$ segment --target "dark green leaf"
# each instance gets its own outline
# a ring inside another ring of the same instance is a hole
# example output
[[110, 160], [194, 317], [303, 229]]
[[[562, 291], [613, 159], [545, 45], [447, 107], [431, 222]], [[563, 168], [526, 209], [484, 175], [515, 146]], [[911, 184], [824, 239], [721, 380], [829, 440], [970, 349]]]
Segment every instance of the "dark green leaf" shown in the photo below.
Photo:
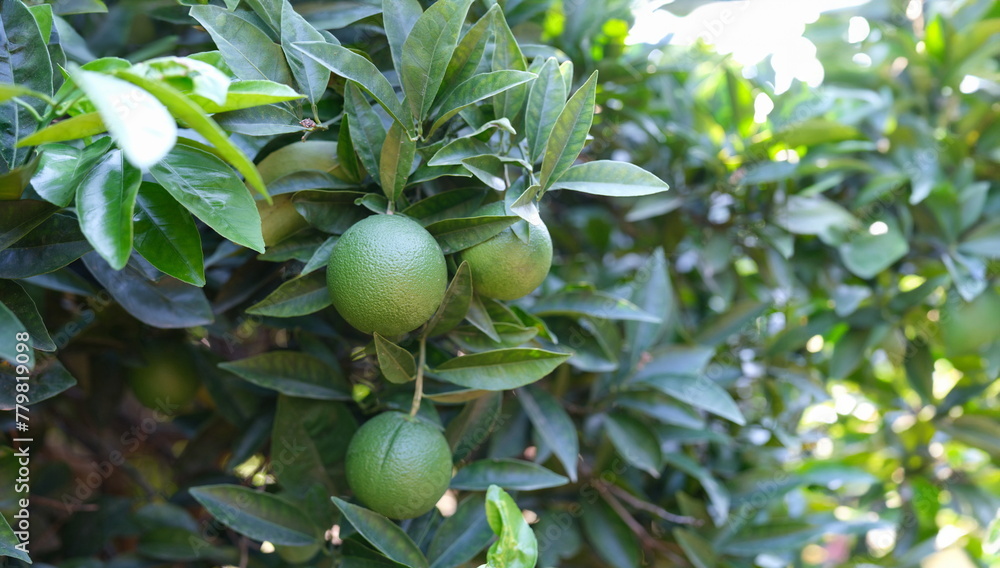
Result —
[[741, 425], [745, 424], [746, 420], [730, 394], [724, 389], [706, 376], [688, 376], [669, 374], [657, 374], [643, 377], [641, 382], [647, 384], [676, 399], [713, 413]]
[[605, 431], [621, 457], [634, 466], [645, 471], [654, 477], [658, 479], [662, 458], [659, 442], [655, 435], [643, 424], [634, 418], [624, 413], [610, 413], [605, 422]]
[[340, 509], [344, 516], [358, 532], [376, 548], [392, 560], [411, 568], [428, 568], [428, 562], [420, 550], [403, 530], [383, 516], [358, 506], [346, 502], [336, 497], [332, 497], [334, 504]]
[[69, 145], [61, 144], [47, 144], [37, 149], [42, 153], [39, 168], [32, 180], [32, 184], [38, 194], [48, 201], [61, 207], [67, 206], [73, 199], [82, 179], [111, 146], [111, 137], [103, 137], [86, 146], [81, 150]]
[[498, 392], [490, 392], [466, 404], [461, 413], [451, 421], [445, 431], [445, 435], [453, 452], [453, 461], [457, 463], [462, 461], [468, 457], [486, 440], [500, 418], [501, 413], [503, 394]]
[[428, 133], [428, 137], [432, 135], [451, 118], [467, 107], [485, 99], [527, 82], [535, 78], [535, 74], [519, 71], [495, 71], [475, 75], [454, 88], [442, 102], [440, 106], [440, 113]]
[[589, 543], [601, 558], [610, 565], [620, 568], [638, 567], [640, 563], [640, 544], [634, 533], [608, 505], [601, 500], [584, 508], [582, 519], [583, 529]]
[[683, 550], [688, 559], [690, 560], [695, 568], [715, 568], [717, 565], [717, 558], [714, 550], [712, 544], [693, 531], [681, 528], [675, 528], [673, 532], [674, 537]]
[[295, 505], [278, 496], [235, 485], [208, 485], [188, 489], [190, 493], [217, 520], [239, 533], [259, 541], [268, 541], [278, 545], [301, 546], [312, 544], [318, 541], [319, 530]]
[[[51, 358], [38, 365], [42, 372], [31, 374], [30, 392], [28, 405], [36, 404], [49, 399], [69, 389], [77, 384], [76, 380], [57, 359]], [[0, 373], [0, 410], [6, 411], [15, 410], [17, 401], [16, 380], [11, 376]]]
[[629, 301], [604, 292], [582, 289], [571, 289], [562, 291], [538, 301], [531, 309], [535, 315], [552, 315], [587, 316], [605, 319], [638, 321], [653, 323], [661, 323], [657, 317], [644, 312], [637, 306]]
[[565, 84], [560, 73], [558, 61], [554, 58], [549, 58], [543, 65], [538, 73], [538, 77], [531, 85], [527, 101], [525, 120], [525, 131], [529, 152], [529, 161], [534, 164], [541, 158], [553, 127], [566, 103], [567, 93]]
[[315, 272], [307, 276], [301, 276], [285, 282], [265, 298], [247, 309], [247, 313], [275, 317], [292, 317], [301, 316], [317, 312], [331, 305], [331, 301], [325, 272]]
[[[44, 39], [35, 19], [26, 5], [19, 1], [0, 2], [0, 37], [4, 37], [4, 50], [0, 62], [0, 83], [18, 85], [46, 95], [52, 95], [54, 72]], [[19, 149], [16, 145], [17, 141], [36, 129], [37, 123], [31, 113], [19, 104], [0, 103], [0, 171], [8, 171], [27, 161], [30, 151]], [[40, 99], [26, 99], [38, 114], [43, 114], [46, 104]]]
[[823, 532], [823, 527], [814, 526], [804, 521], [789, 519], [770, 519], [766, 524], [746, 527], [720, 547], [721, 551], [728, 554], [750, 556], [772, 552], [776, 550], [797, 550], [819, 537]]
[[350, 116], [352, 140], [362, 164], [373, 179], [381, 179], [378, 165], [386, 135], [386, 130], [381, 120], [370, 105], [355, 81], [348, 81], [345, 87], [345, 113]]
[[236, 374], [250, 382], [269, 389], [275, 390], [285, 395], [318, 400], [350, 400], [350, 389], [331, 367], [319, 359], [309, 354], [291, 351], [273, 351], [237, 361], [221, 363], [219, 367]]
[[669, 329], [674, 309], [673, 289], [668, 270], [667, 263], [663, 249], [658, 247], [643, 266], [637, 272], [631, 284], [630, 300], [641, 310], [659, 319], [659, 322], [628, 321], [625, 325], [625, 340], [623, 344], [628, 352], [631, 364], [627, 368], [635, 368], [643, 354], [660, 340]]
[[343, 462], [351, 436], [357, 428], [357, 424], [349, 408], [342, 403], [325, 400], [315, 400], [291, 397], [282, 394], [278, 396], [277, 409], [272, 430], [271, 450], [272, 462], [282, 465], [280, 471], [276, 471], [283, 488], [296, 495], [304, 495], [312, 486], [319, 485], [329, 493], [337, 492], [337, 483], [333, 482], [342, 478]]
[[540, 176], [540, 185], [546, 190], [565, 173], [574, 163], [585, 144], [593, 120], [597, 81], [596, 71], [566, 103], [554, 125], [545, 147]]
[[296, 82], [314, 104], [319, 101], [325, 91], [330, 78], [329, 70], [314, 60], [304, 56], [297, 50], [292, 47], [293, 42], [306, 41], [317, 41], [322, 42], [326, 39], [293, 8], [291, 2], [283, 1], [281, 11], [281, 47]]
[[382, 0], [382, 8], [384, 28], [391, 52], [394, 68], [398, 71], [403, 68], [402, 59], [404, 44], [415, 24], [422, 15], [423, 10], [418, 0]]
[[393, 123], [384, 139], [379, 160], [379, 167], [380, 181], [383, 191], [388, 199], [394, 202], [401, 196], [414, 162], [416, 145], [403, 130], [399, 123]]
[[145, 182], [140, 185], [136, 203], [134, 246], [137, 252], [158, 269], [178, 279], [196, 286], [205, 285], [204, 262], [200, 234], [190, 214], [159, 184]]
[[[53, 342], [38, 311], [37, 307], [32, 299], [17, 282], [6, 280], [0, 280], [0, 301], [11, 312], [30, 335], [30, 343], [35, 349], [52, 352], [56, 350], [56, 346]], [[32, 394], [37, 396], [37, 390], [33, 388]]]
[[495, 484], [506, 489], [520, 491], [528, 491], [561, 486], [569, 482], [568, 478], [557, 474], [539, 465], [527, 461], [508, 459], [489, 459], [474, 462], [460, 469], [453, 478], [450, 485], [452, 489], [475, 491], [483, 491]]
[[536, 432], [555, 454], [563, 465], [570, 479], [575, 482], [577, 478], [577, 464], [579, 457], [579, 441], [575, 424], [563, 408], [558, 399], [549, 393], [533, 385], [518, 391], [522, 408], [528, 416]]
[[[498, 10], [493, 17], [495, 40], [491, 69], [495, 71], [508, 70], [527, 71], [527, 65], [523, 54], [512, 32], [502, 11]], [[515, 125], [527, 96], [527, 85], [522, 85], [503, 92], [494, 98], [494, 113], [496, 118], [507, 118]]]
[[122, 269], [129, 260], [133, 243], [133, 214], [139, 186], [142, 180], [142, 173], [126, 161], [122, 150], [113, 150], [100, 157], [87, 174], [82, 177], [76, 193], [76, 205], [82, 231], [97, 252], [116, 270]]
[[28, 563], [32, 562], [26, 550], [28, 543], [22, 544], [20, 539], [17, 537], [4, 516], [0, 513], [0, 557], [11, 557]]
[[201, 5], [190, 8], [190, 15], [200, 23], [211, 36], [227, 64], [240, 79], [249, 80], [268, 80], [288, 85], [292, 83], [292, 75], [282, 50], [264, 31], [247, 21], [219, 6]]
[[364, 193], [353, 191], [303, 191], [296, 194], [293, 199], [295, 210], [313, 226], [325, 232], [335, 234], [342, 234], [351, 226], [366, 215], [365, 210], [355, 204], [356, 200], [365, 197]]
[[59, 209], [46, 202], [35, 200], [18, 200], [4, 202], [4, 206], [0, 210], [0, 250], [6, 249], [39, 226], [52, 216]]
[[417, 220], [425, 226], [433, 222], [456, 217], [467, 217], [478, 209], [484, 196], [484, 190], [477, 188], [462, 188], [434, 194], [411, 205], [401, 212], [406, 215]]
[[485, 515], [485, 500], [482, 495], [472, 494], [461, 502], [452, 516], [447, 518], [439, 527], [430, 543], [427, 554], [428, 558], [431, 562], [430, 568], [457, 568], [470, 561], [487, 546], [494, 536]]
[[709, 511], [717, 526], [729, 516], [730, 502], [730, 495], [726, 488], [722, 485], [712, 476], [711, 472], [697, 463], [685, 454], [675, 452], [663, 454], [663, 460], [669, 466], [675, 468], [695, 478], [702, 486], [709, 498], [711, 505]]
[[416, 362], [412, 354], [408, 351], [375, 333], [374, 341], [379, 367], [384, 377], [390, 382], [398, 384], [404, 384], [414, 379], [417, 371]]
[[429, 224], [425, 228], [435, 237], [445, 254], [451, 254], [479, 244], [497, 235], [520, 218], [516, 216], [502, 216], [487, 215], [483, 216], [446, 219]]
[[533, 382], [547, 375], [567, 359], [570, 355], [537, 349], [517, 348], [492, 351], [456, 357], [441, 364], [433, 370], [433, 375], [441, 380], [466, 387], [492, 391], [516, 388]]
[[[500, 11], [500, 5], [494, 4], [464, 35], [455, 48], [446, 70], [443, 85], [457, 85], [463, 83], [477, 73], [482, 62], [485, 52], [493, 31], [494, 19]], [[442, 92], [437, 97], [441, 98]]]
[[[54, 271], [74, 261], [92, 248], [80, 230], [77, 218], [58, 213], [51, 216], [7, 248], [0, 250], [0, 278], [16, 279], [29, 277]], [[20, 207], [9, 207], [14, 213]]]

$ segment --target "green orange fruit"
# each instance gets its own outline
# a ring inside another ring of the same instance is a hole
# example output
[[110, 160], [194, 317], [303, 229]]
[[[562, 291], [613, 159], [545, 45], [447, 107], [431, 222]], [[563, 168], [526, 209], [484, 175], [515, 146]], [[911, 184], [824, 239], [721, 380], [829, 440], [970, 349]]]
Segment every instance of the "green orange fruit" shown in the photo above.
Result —
[[342, 235], [333, 248], [328, 266], [328, 283], [333, 305], [348, 323], [359, 330], [368, 333], [376, 332], [384, 336], [396, 336], [416, 329], [433, 315], [443, 299], [447, 284], [447, 270], [443, 252], [433, 237], [419, 223], [400, 215], [374, 215], [354, 224]]
[[448, 489], [452, 473], [452, 454], [446, 439], [438, 429], [416, 418], [397, 412], [386, 412], [368, 421], [355, 433], [348, 447], [345, 466], [348, 484], [359, 499], [369, 508], [389, 518], [398, 519], [414, 518], [431, 510]]
[[[551, 267], [553, 249], [550, 235], [544, 224], [536, 225], [520, 220], [516, 222], [527, 227], [528, 241], [522, 240], [510, 227], [488, 240], [460, 252], [460, 259], [468, 262], [471, 269], [474, 291], [480, 295], [501, 300], [512, 300], [520, 298], [534, 291], [545, 279]], [[494, 215], [503, 215], [503, 203], [492, 203], [481, 209], [481, 214]]]
[[190, 356], [181, 346], [167, 344], [148, 349], [145, 354], [145, 364], [130, 371], [128, 375], [128, 381], [137, 399], [145, 406], [169, 414], [190, 403], [195, 396], [200, 384], [196, 369]]

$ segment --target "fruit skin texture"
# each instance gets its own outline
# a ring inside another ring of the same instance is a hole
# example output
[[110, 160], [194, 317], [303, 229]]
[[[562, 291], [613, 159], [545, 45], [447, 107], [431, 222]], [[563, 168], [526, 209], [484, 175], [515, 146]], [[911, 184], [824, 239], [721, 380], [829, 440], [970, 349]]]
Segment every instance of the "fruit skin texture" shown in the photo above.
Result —
[[193, 400], [200, 385], [196, 370], [188, 354], [180, 347], [165, 345], [146, 350], [145, 357], [146, 365], [131, 370], [128, 375], [128, 380], [135, 396], [146, 407], [171, 415], [177, 408], [185, 406]]
[[386, 412], [368, 421], [356, 432], [349, 445], [346, 457], [346, 474], [348, 483], [355, 494], [367, 507], [387, 517], [399, 520], [417, 517], [431, 510], [448, 488], [452, 474], [452, 454], [446, 439], [440, 431], [416, 418], [397, 412]]
[[334, 246], [328, 266], [327, 278], [333, 305], [349, 324], [366, 333], [376, 332], [384, 336], [396, 336], [414, 330], [430, 318], [443, 300], [447, 283], [447, 269], [444, 255], [434, 238], [414, 220], [398, 215], [375, 215], [358, 222], [349, 228]]
[[[527, 225], [529, 238], [527, 243], [521, 240], [510, 227], [488, 240], [461, 252], [460, 258], [469, 263], [472, 273], [474, 291], [480, 295], [501, 300], [512, 300], [520, 298], [532, 292], [545, 280], [551, 266], [553, 249], [551, 238], [545, 225], [533, 225], [523, 221], [516, 221]], [[503, 215], [503, 204], [495, 203], [482, 208], [482, 214]]]

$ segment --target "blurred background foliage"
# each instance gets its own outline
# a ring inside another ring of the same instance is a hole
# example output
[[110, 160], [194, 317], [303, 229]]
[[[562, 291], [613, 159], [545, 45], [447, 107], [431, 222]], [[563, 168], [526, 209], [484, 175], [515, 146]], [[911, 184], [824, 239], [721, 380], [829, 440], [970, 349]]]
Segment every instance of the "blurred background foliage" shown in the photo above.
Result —
[[[515, 494], [539, 540], [540, 566], [830, 567], [834, 566], [985, 567], [1000, 563], [1000, 403], [1000, 290], [996, 274], [1000, 255], [1000, 74], [1000, 1], [877, 0], [823, 13], [802, 28], [821, 65], [821, 83], [808, 60], [803, 78], [781, 79], [780, 53], [749, 63], [711, 46], [748, 19], [782, 21], [781, 3], [674, 1], [660, 9], [673, 14], [654, 43], [636, 43], [629, 33], [650, 8], [622, 0], [508, 0], [501, 5], [529, 60], [553, 54], [573, 62], [577, 83], [599, 70], [598, 110], [583, 160], [614, 158], [639, 164], [671, 184], [669, 193], [616, 200], [563, 191], [545, 199], [543, 213], [555, 240], [556, 264], [543, 292], [582, 282], [617, 294], [666, 319], [661, 324], [580, 317], [545, 318], [550, 330], [577, 355], [535, 386], [439, 410], [444, 424], [493, 426], [489, 442], [469, 450], [477, 458], [523, 458], [567, 474], [565, 453], [579, 438], [579, 475], [572, 484]], [[36, 560], [64, 567], [235, 563], [246, 541], [224, 528], [210, 531], [185, 487], [240, 478], [261, 487], [281, 480], [271, 428], [303, 428], [318, 437], [332, 427], [354, 428], [354, 416], [330, 416], [254, 387], [215, 367], [215, 363], [293, 344], [341, 365], [361, 407], [409, 404], [380, 389], [373, 370], [352, 365], [339, 331], [323, 318], [280, 320], [247, 316], [243, 311], [276, 286], [287, 267], [232, 252], [205, 235], [215, 324], [184, 332], [146, 329], [86, 282], [61, 282], [61, 292], [28, 287], [66, 343], [59, 357], [80, 383], [37, 409], [32, 428], [45, 428], [44, 455], [34, 463]], [[188, 0], [108, 2], [108, 13], [66, 14], [58, 28], [67, 58], [82, 63], [100, 55], [138, 59], [202, 51], [210, 40], [187, 15]], [[128, 426], [145, 423], [125, 384], [140, 360], [140, 343], [185, 344], [186, 359], [203, 387], [170, 423], [155, 423], [132, 454]], [[381, 28], [380, 6], [365, 2], [293, 2], [306, 19], [385, 66], [390, 57]], [[433, 532], [456, 528], [434, 513], [403, 525], [418, 544], [434, 549]], [[127, 460], [93, 491], [73, 484], [101, 467], [110, 447], [127, 452]], [[195, 558], [172, 557], [171, 541], [190, 536], [209, 540], [211, 552]], [[279, 566], [277, 555], [252, 552], [250, 566]], [[668, 26], [684, 24], [694, 43], [678, 46]], [[14, 513], [10, 483], [0, 487], [0, 511]], [[287, 136], [258, 148], [260, 157], [289, 140]], [[79, 500], [70, 515], [62, 507], [66, 494]], [[328, 456], [329, 474], [336, 479], [339, 458]], [[14, 475], [9, 452], [0, 468]]]

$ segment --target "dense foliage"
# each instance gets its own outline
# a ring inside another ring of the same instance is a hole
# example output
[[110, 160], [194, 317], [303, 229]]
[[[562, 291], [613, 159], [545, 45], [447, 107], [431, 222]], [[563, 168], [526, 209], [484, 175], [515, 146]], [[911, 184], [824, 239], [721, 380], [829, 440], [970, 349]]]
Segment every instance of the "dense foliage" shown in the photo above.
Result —
[[[806, 30], [826, 71], [821, 88], [794, 83], [780, 94], [767, 61], [746, 68], [701, 46], [626, 45], [633, 3], [536, 0], [341, 2], [257, 0], [193, 1], [4, 0], [0, 13], [7, 50], [0, 75], [0, 358], [30, 368], [29, 410], [2, 414], [0, 513], [16, 529], [19, 509], [16, 415], [30, 416], [31, 558], [56, 566], [534, 566], [662, 566], [991, 566], [1000, 560], [1000, 387], [1000, 188], [1000, 126], [996, 101], [1000, 2], [880, 2], [824, 15]], [[352, 328], [331, 308], [324, 267], [338, 236], [365, 216], [404, 214], [423, 224], [449, 257], [446, 301], [425, 327], [402, 337], [371, 337]], [[358, 505], [345, 483], [343, 458], [353, 431], [381, 411], [410, 409], [416, 391], [420, 418], [443, 429], [458, 469], [438, 510], [397, 524]], [[522, 237], [539, 215], [553, 235], [553, 270], [538, 292], [501, 303], [473, 293], [470, 270], [456, 254], [511, 227]], [[0, 362], [0, 409], [15, 409], [22, 370]], [[17, 537], [0, 522], [0, 554], [21, 558]], [[872, 28], [865, 40], [846, 41], [852, 16]], [[501, 216], [477, 213], [493, 199], [505, 203]], [[665, 8], [684, 13], [703, 2], [678, 0]], [[746, 17], [735, 6], [715, 30]], [[34, 350], [18, 351], [22, 329]]]

